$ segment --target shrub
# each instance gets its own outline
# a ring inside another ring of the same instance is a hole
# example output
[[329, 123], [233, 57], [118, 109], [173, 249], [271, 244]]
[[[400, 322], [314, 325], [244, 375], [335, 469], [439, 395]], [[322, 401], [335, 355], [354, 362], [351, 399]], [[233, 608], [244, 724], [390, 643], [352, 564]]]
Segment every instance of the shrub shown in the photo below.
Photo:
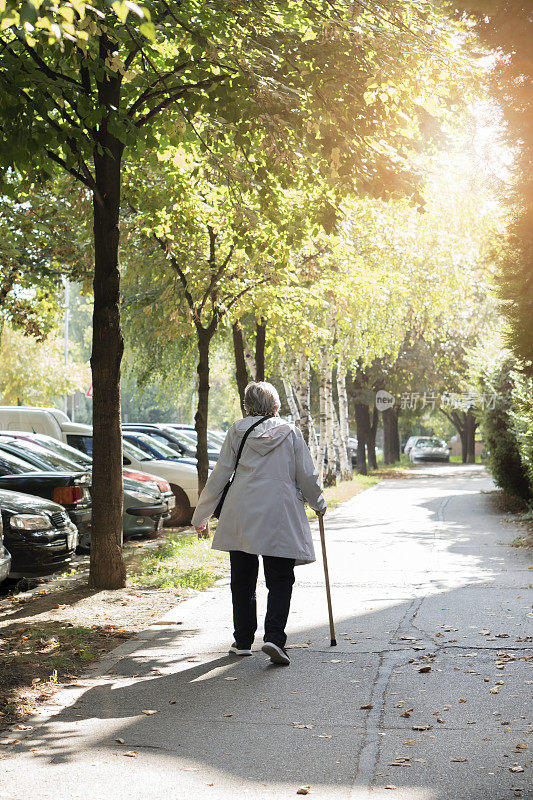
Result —
[[487, 453], [487, 462], [496, 485], [513, 495], [528, 501], [533, 498], [533, 476], [528, 473], [527, 462], [523, 460], [521, 449], [525, 448], [525, 443], [533, 434], [524, 432], [528, 424], [521, 416], [520, 406], [513, 408], [513, 399], [517, 392], [513, 370], [514, 364], [513, 359], [509, 358], [490, 370], [486, 370], [481, 379], [481, 388], [486, 395], [495, 397], [495, 403], [486, 403], [484, 408], [479, 412], [479, 416]]

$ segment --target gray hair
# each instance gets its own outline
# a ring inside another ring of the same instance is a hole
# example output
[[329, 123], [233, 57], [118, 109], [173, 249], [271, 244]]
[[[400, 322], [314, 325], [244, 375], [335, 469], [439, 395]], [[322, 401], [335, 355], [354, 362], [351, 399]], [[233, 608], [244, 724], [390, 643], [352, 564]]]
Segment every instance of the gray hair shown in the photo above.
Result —
[[262, 382], [252, 382], [247, 385], [244, 395], [244, 407], [248, 416], [274, 416], [280, 406], [280, 400], [279, 395], [275, 387], [271, 383], [260, 381]]

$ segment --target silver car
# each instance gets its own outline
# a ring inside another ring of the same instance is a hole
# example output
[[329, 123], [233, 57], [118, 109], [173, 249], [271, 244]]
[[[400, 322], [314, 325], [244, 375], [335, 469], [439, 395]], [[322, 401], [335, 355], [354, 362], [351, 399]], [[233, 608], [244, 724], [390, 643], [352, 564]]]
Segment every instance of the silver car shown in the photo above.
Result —
[[440, 438], [427, 436], [419, 436], [411, 445], [408, 453], [411, 462], [426, 461], [449, 462], [449, 449], [445, 442]]

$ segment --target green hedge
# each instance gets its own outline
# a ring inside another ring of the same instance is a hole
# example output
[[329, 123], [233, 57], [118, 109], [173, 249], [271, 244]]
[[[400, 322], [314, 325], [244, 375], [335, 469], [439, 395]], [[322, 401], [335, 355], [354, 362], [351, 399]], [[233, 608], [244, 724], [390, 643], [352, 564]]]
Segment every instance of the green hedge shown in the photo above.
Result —
[[516, 372], [514, 360], [510, 358], [492, 368], [485, 371], [481, 379], [481, 389], [488, 396], [496, 398], [493, 409], [491, 403], [486, 403], [485, 408], [478, 412], [487, 454], [487, 463], [497, 486], [510, 493], [527, 501], [533, 499], [533, 437], [531, 399], [531, 392], [527, 397], [528, 385]]

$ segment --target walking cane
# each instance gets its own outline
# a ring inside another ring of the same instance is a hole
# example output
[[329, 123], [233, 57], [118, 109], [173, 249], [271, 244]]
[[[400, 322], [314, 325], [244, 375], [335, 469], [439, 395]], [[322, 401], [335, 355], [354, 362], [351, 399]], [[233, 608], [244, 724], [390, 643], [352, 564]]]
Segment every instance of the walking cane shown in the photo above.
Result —
[[323, 561], [328, 608], [330, 632], [331, 639], [330, 646], [332, 647], [337, 645], [335, 634], [331, 597], [329, 577], [326, 550], [323, 515], [318, 514]]

